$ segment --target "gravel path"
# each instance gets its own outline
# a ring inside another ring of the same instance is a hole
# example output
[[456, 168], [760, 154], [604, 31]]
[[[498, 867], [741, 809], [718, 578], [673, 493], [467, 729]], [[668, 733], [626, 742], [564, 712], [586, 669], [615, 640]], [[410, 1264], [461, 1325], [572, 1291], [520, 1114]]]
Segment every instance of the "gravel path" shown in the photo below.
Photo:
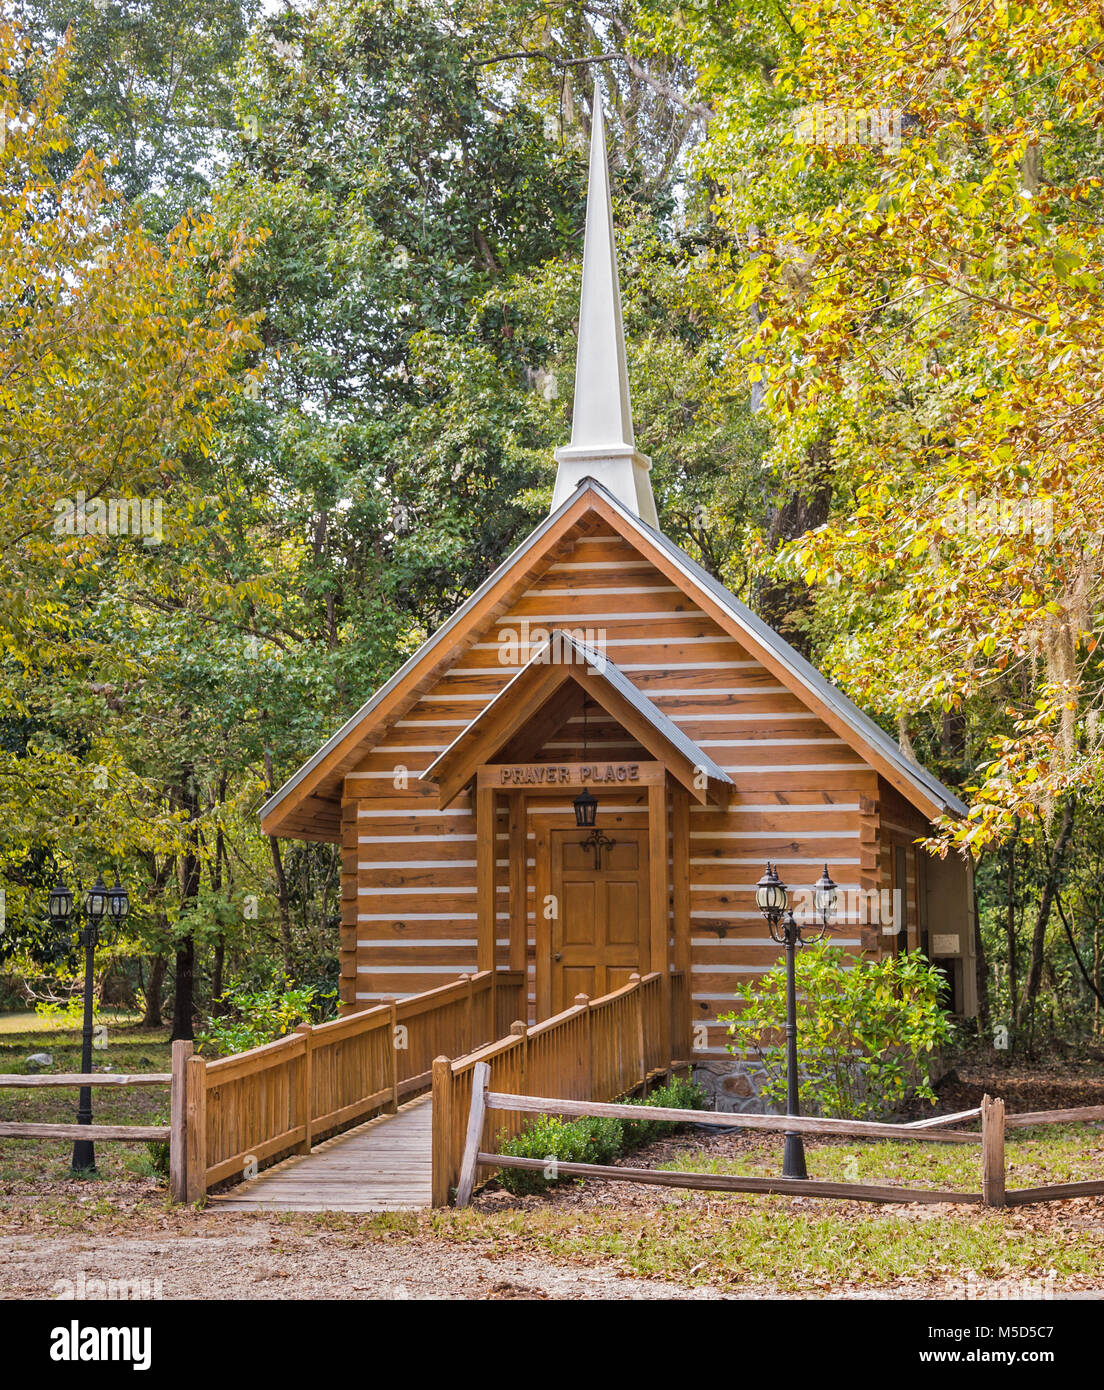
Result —
[[323, 1231], [301, 1235], [261, 1220], [229, 1234], [192, 1237], [95, 1237], [27, 1235], [0, 1236], [0, 1300], [56, 1298], [79, 1280], [149, 1281], [148, 1294], [167, 1299], [428, 1299], [713, 1300], [734, 1296], [706, 1288], [687, 1288], [671, 1282], [624, 1277], [598, 1269], [556, 1265], [532, 1258], [490, 1258], [458, 1244], [408, 1238], [400, 1242], [376, 1241], [361, 1245], [335, 1241]]

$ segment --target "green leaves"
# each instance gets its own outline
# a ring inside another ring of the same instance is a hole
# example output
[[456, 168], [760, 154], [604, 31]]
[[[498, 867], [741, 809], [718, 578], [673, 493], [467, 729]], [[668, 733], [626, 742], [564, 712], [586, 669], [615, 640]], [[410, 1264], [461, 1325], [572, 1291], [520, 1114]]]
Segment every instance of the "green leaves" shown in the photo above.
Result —
[[[856, 1118], [878, 1116], [917, 1096], [935, 1101], [928, 1074], [928, 1061], [933, 1051], [951, 1040], [952, 1026], [939, 1001], [945, 984], [942, 974], [917, 951], [875, 962], [860, 960], [842, 949], [824, 943], [799, 952], [796, 963], [801, 1105], [830, 1116]], [[784, 1103], [786, 1089], [784, 1030], [786, 1018], [785, 966], [779, 963], [763, 976], [736, 1012], [721, 1019], [729, 1023], [729, 1051], [740, 1058], [756, 1057], [768, 1075], [763, 1097], [772, 1103]]]

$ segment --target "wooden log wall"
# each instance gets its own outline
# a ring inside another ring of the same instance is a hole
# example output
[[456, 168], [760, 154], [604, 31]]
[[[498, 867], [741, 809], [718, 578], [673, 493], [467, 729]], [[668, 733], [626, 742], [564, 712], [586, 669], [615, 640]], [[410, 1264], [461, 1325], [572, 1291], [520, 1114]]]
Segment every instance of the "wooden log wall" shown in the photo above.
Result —
[[[881, 890], [879, 808], [887, 790], [873, 770], [778, 680], [619, 535], [579, 535], [572, 551], [549, 566], [406, 712], [346, 778], [342, 828], [346, 867], [342, 946], [342, 1000], [345, 1010], [361, 1009], [476, 968], [476, 829], [472, 799], [466, 792], [442, 812], [434, 787], [417, 778], [515, 674], [552, 628], [562, 627], [599, 649], [732, 776], [737, 788], [728, 809], [692, 802], [677, 811], [690, 839], [677, 871], [689, 878], [690, 1013], [693, 1023], [706, 1025], [706, 1054], [723, 1055], [724, 1029], [712, 1023], [778, 956], [754, 903], [754, 886], [769, 858], [792, 888], [809, 888], [826, 862], [842, 893], [836, 940], [855, 951], [878, 949], [882, 941], [863, 922], [862, 896]], [[519, 947], [510, 957], [511, 847], [522, 837], [503, 800], [496, 820], [496, 951], [499, 965], [520, 964]], [[570, 814], [570, 792], [529, 796], [525, 830], [528, 864], [526, 964], [531, 978], [536, 947], [532, 815], [556, 809]], [[623, 729], [596, 710], [589, 725], [588, 752], [615, 760], [647, 756]], [[602, 823], [646, 824], [647, 789], [620, 789], [601, 802]], [[540, 759], [576, 761], [582, 754], [582, 715], [577, 712], [543, 741]]]

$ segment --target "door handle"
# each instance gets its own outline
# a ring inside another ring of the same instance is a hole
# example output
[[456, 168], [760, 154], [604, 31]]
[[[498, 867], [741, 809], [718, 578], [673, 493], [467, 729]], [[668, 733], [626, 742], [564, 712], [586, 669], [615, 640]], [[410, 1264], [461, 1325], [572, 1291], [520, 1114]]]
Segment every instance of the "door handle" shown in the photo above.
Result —
[[562, 959], [562, 952], [556, 952], [553, 957], [555, 962], [560, 962]]

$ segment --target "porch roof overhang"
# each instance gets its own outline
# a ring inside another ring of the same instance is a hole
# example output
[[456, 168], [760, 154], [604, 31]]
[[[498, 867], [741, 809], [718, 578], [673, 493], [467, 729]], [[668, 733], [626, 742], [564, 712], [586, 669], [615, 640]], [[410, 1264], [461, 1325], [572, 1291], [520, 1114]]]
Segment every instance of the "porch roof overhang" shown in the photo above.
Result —
[[645, 695], [610, 659], [558, 629], [441, 755], [421, 775], [421, 780], [437, 783], [443, 808], [448, 806], [476, 775], [480, 766], [494, 762], [503, 749], [523, 735], [528, 725], [547, 736], [556, 731], [557, 719], [562, 723], [579, 688], [622, 725], [697, 801], [726, 803], [733, 784], [728, 774]]

